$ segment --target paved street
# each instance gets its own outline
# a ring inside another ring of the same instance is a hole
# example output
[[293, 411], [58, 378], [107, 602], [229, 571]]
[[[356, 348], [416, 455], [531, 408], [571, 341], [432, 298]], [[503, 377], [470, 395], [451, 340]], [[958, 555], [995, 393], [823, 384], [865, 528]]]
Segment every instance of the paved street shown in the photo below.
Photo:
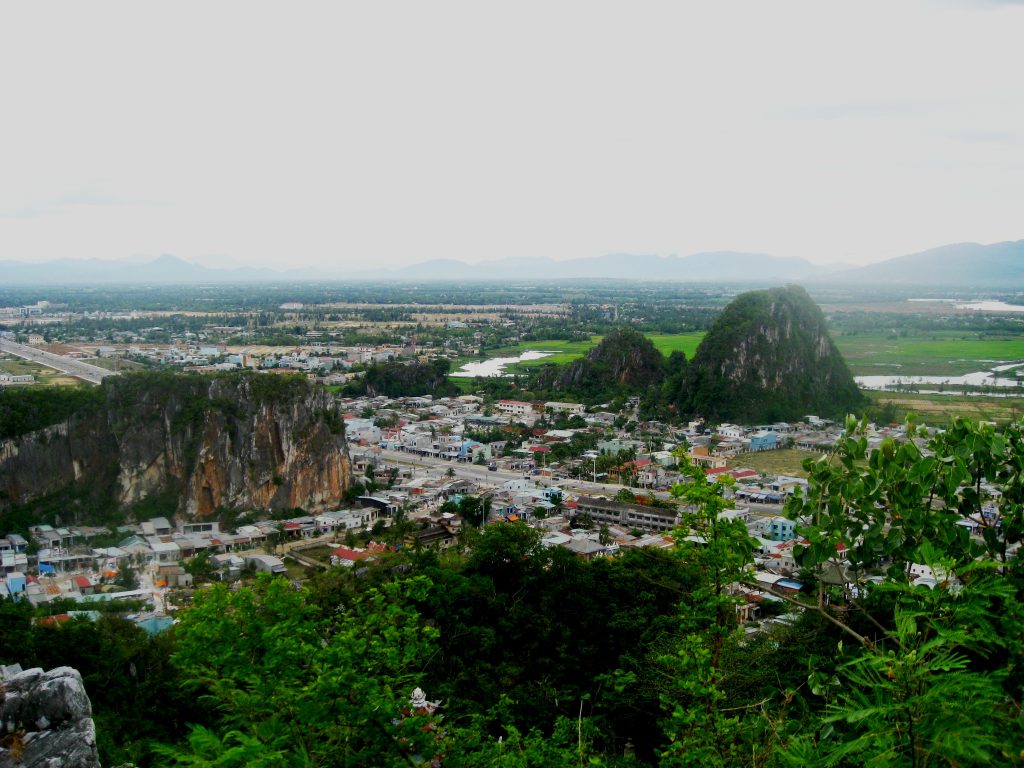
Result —
[[427, 457], [403, 452], [388, 450], [381, 450], [378, 455], [388, 463], [409, 465], [422, 468], [432, 475], [440, 477], [449, 469], [453, 469], [457, 477], [472, 480], [481, 484], [500, 485], [508, 480], [527, 478], [536, 481], [539, 486], [555, 486], [587, 493], [613, 496], [623, 485], [595, 483], [587, 481], [580, 482], [574, 479], [565, 479], [555, 480], [519, 470], [509, 470], [499, 469], [491, 472], [486, 466], [450, 461], [434, 457]]
[[[557, 486], [571, 492], [612, 497], [625, 486], [617, 484], [607, 484], [571, 479], [554, 480], [546, 477], [530, 475], [521, 471], [497, 470], [492, 472], [484, 466], [450, 461], [434, 457], [426, 457], [398, 451], [381, 450], [378, 455], [387, 463], [414, 466], [435, 477], [442, 477], [448, 469], [453, 469], [457, 477], [487, 485], [500, 486], [507, 480], [527, 477], [536, 481], [539, 487]], [[752, 514], [759, 517], [768, 517], [782, 514], [782, 505], [744, 502], [736, 505], [748, 509]], [[656, 492], [656, 497], [663, 499], [670, 498], [668, 492]], [[639, 493], [645, 493], [644, 489], [631, 489]]]

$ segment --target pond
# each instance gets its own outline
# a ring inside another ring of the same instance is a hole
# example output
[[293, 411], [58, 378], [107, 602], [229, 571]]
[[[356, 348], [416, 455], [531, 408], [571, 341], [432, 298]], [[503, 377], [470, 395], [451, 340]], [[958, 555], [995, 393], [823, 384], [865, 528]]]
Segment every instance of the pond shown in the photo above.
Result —
[[464, 377], [499, 377], [509, 375], [504, 372], [505, 366], [524, 361], [537, 360], [555, 354], [555, 351], [536, 351], [528, 350], [515, 357], [497, 357], [478, 362], [465, 363], [460, 369], [452, 373], [451, 376]]

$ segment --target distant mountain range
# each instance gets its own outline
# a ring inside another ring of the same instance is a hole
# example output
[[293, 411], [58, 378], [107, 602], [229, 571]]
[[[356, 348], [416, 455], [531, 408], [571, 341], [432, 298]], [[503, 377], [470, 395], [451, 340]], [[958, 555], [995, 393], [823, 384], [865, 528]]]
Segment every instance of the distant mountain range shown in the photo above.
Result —
[[968, 243], [948, 245], [861, 267], [815, 265], [805, 259], [728, 251], [699, 253], [681, 257], [627, 254], [616, 254], [562, 261], [540, 258], [515, 258], [472, 264], [446, 259], [431, 260], [393, 269], [347, 270], [340, 266], [332, 268], [307, 268], [283, 271], [260, 268], [209, 268], [168, 254], [148, 262], [68, 259], [37, 263], [0, 260], [0, 285], [121, 283], [162, 284], [329, 280], [487, 280], [620, 279], [662, 281], [740, 283], [876, 284], [930, 287], [975, 287], [1024, 288], [1024, 240], [987, 245]]

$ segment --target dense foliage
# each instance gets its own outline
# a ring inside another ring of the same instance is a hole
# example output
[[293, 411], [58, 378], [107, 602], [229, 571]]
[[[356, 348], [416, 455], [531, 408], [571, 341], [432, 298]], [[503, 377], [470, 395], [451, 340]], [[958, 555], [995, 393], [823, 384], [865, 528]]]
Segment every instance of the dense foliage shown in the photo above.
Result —
[[435, 397], [451, 396], [458, 392], [458, 387], [447, 377], [450, 370], [450, 361], [446, 359], [437, 359], [428, 363], [392, 361], [370, 364], [363, 377], [345, 387], [345, 395], [354, 396], [362, 395], [396, 397], [431, 395]]
[[743, 423], [769, 423], [773, 421], [796, 419], [810, 413], [836, 417], [863, 407], [863, 398], [842, 357], [829, 336], [821, 310], [801, 287], [791, 287], [744, 293], [728, 305], [705, 336], [689, 369], [679, 408], [684, 413], [701, 415], [714, 421], [731, 420]]
[[[114, 741], [129, 742], [140, 762], [200, 766], [398, 765], [499, 766], [966, 766], [1022, 764], [1024, 676], [1024, 570], [1018, 549], [1024, 536], [1024, 430], [1018, 424], [1003, 432], [958, 421], [942, 434], [869, 448], [861, 426], [851, 421], [835, 455], [807, 461], [810, 488], [790, 501], [786, 513], [800, 521], [803, 592], [760, 602], [766, 615], [792, 610], [787, 620], [749, 637], [737, 623], [738, 584], [753, 584], [749, 568], [754, 544], [742, 523], [720, 516], [731, 503], [729, 481], [710, 481], [694, 468], [695, 482], [672, 489], [686, 511], [675, 549], [629, 551], [615, 559], [586, 562], [540, 545], [538, 533], [518, 523], [465, 531], [460, 553], [396, 552], [365, 568], [324, 570], [302, 589], [268, 576], [240, 589], [221, 585], [201, 590], [164, 646], [174, 665], [157, 668], [144, 694], [122, 675], [116, 690], [94, 693], [98, 717], [154, 718], [153, 701], [167, 701], [159, 726], [141, 723], [107, 740], [108, 755], [122, 755]], [[130, 657], [87, 652], [107, 628], [75, 621], [60, 628], [30, 627], [24, 606], [5, 603], [0, 659], [34, 662], [43, 632], [62, 633], [83, 650], [73, 658], [93, 686]], [[412, 706], [408, 698], [418, 686], [441, 708]], [[934, 576], [929, 587], [916, 577], [925, 565]]]
[[648, 388], [660, 385], [665, 375], [665, 360], [652, 342], [636, 329], [625, 326], [609, 333], [584, 357], [560, 367], [550, 366], [542, 370], [533, 385], [536, 389], [568, 393], [584, 402], [599, 402], [620, 396], [645, 393]]
[[74, 414], [87, 409], [95, 409], [103, 402], [104, 396], [101, 389], [93, 387], [65, 387], [43, 388], [21, 387], [0, 387], [0, 439], [15, 438], [33, 431], [65, 421]]

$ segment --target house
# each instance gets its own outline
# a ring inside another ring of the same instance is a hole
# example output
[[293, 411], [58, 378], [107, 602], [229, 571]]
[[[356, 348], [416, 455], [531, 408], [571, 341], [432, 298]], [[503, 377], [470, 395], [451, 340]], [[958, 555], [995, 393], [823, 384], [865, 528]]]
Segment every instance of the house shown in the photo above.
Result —
[[257, 572], [264, 572], [274, 574], [285, 574], [287, 571], [285, 564], [277, 557], [269, 555], [250, 555], [245, 558], [246, 565], [251, 564], [255, 567]]
[[150, 560], [160, 563], [175, 563], [180, 561], [181, 557], [181, 549], [177, 543], [165, 538], [151, 537], [147, 539], [152, 555]]
[[0, 575], [7, 574], [12, 574], [18, 572], [25, 573], [28, 569], [28, 557], [25, 553], [20, 553], [8, 550], [0, 553]]
[[233, 580], [239, 578], [245, 566], [245, 561], [242, 557], [232, 554], [218, 554], [210, 557], [210, 562], [216, 572], [221, 580]]
[[167, 536], [172, 533], [173, 527], [165, 517], [157, 517], [141, 523], [142, 533], [145, 536]]
[[453, 529], [443, 525], [437, 524], [408, 534], [405, 541], [408, 546], [433, 547], [444, 549], [454, 545], [457, 539]]
[[158, 569], [157, 582], [163, 582], [163, 585], [172, 588], [189, 588], [193, 586], [193, 577], [180, 565], [173, 564], [171, 565], [160, 565]]
[[521, 419], [532, 419], [535, 415], [532, 404], [527, 402], [512, 400], [500, 400], [497, 404], [497, 409], [504, 414]]
[[583, 415], [585, 412], [585, 405], [578, 403], [572, 403], [564, 402], [550, 401], [544, 403], [545, 410], [549, 409], [555, 413], [561, 413]]
[[773, 431], [761, 430], [750, 436], [750, 450], [754, 452], [768, 450], [774, 450], [777, 446], [777, 434]]
[[763, 520], [765, 538], [775, 541], [781, 542], [788, 541], [796, 537], [795, 526], [796, 528], [796, 522], [781, 516], [773, 516]]
[[84, 595], [93, 594], [95, 590], [95, 586], [87, 576], [81, 575], [73, 577], [73, 583], [78, 592]]
[[599, 557], [603, 557], [607, 555], [607, 546], [588, 538], [578, 537], [573, 537], [570, 541], [564, 544], [564, 548], [568, 550], [581, 559], [589, 561]]
[[352, 568], [358, 563], [365, 561], [372, 561], [376, 559], [370, 552], [362, 549], [340, 547], [333, 550], [331, 557], [331, 564], [337, 566]]
[[725, 468], [727, 464], [727, 460], [725, 456], [712, 455], [708, 446], [696, 446], [685, 455], [692, 463], [705, 469], [721, 469]]

